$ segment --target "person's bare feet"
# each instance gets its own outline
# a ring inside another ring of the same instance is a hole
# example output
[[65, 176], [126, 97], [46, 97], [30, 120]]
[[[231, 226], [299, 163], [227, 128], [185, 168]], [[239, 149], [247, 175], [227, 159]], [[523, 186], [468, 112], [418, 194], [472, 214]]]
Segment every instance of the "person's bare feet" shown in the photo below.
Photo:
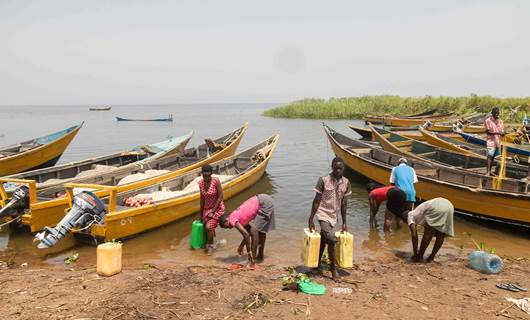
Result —
[[335, 269], [331, 271], [332, 273], [332, 278], [336, 283], [340, 283], [341, 281], [341, 279], [336, 269]]

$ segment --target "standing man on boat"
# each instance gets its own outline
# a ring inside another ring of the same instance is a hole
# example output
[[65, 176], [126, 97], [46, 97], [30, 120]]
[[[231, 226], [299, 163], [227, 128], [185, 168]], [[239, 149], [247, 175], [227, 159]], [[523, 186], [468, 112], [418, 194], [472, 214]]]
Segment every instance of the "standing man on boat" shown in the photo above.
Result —
[[501, 136], [504, 136], [504, 132], [503, 121], [499, 117], [500, 112], [498, 107], [494, 107], [491, 112], [491, 116], [487, 117], [485, 121], [485, 125], [487, 137], [486, 145], [487, 147], [487, 175], [491, 176], [494, 174], [491, 172], [495, 156], [500, 155], [501, 141]]
[[347, 231], [346, 214], [347, 216], [347, 198], [351, 193], [351, 188], [349, 180], [343, 176], [344, 168], [344, 163], [341, 158], [335, 157], [332, 161], [332, 172], [326, 176], [320, 177], [314, 190], [316, 193], [313, 202], [308, 224], [310, 230], [315, 230], [314, 217], [316, 216], [320, 225], [321, 235], [321, 241], [319, 255], [319, 265], [322, 258], [325, 247], [327, 244], [330, 263], [330, 270], [334, 281], [339, 282], [341, 281], [335, 266], [335, 245], [337, 241], [335, 234], [334, 228], [338, 221], [338, 211], [340, 211], [342, 220], [341, 231]]
[[406, 164], [408, 163], [407, 159], [402, 157], [399, 160], [398, 166], [392, 168], [389, 182], [394, 185], [401, 190], [406, 193], [406, 199], [405, 210], [411, 210], [416, 200], [416, 194], [414, 184], [418, 182], [418, 179], [415, 170], [411, 167]]

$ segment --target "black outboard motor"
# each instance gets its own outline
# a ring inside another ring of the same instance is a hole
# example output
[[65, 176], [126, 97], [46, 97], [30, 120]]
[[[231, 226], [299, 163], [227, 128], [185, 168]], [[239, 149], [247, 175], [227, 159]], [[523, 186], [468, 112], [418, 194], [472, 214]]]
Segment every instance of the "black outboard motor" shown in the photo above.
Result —
[[88, 191], [83, 191], [75, 196], [73, 200], [73, 205], [70, 210], [54, 228], [45, 227], [43, 231], [35, 235], [34, 241], [39, 241], [38, 248], [42, 249], [52, 247], [69, 232], [72, 228], [77, 227], [77, 228], [88, 227], [94, 223], [102, 223], [107, 212], [104, 203], [93, 193]]
[[24, 211], [24, 210], [29, 208], [29, 190], [28, 186], [22, 185], [16, 189], [13, 193], [12, 199], [2, 208], [0, 210], [0, 219], [4, 216], [10, 216], [14, 218], [21, 215]]

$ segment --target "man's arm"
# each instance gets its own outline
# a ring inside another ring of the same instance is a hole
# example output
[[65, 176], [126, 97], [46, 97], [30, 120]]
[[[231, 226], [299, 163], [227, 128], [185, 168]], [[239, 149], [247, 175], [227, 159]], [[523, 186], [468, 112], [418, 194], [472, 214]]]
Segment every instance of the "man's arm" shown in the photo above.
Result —
[[324, 190], [324, 182], [321, 176], [318, 180], [314, 190], [316, 192], [315, 196], [313, 200], [310, 217], [309, 216], [308, 226], [310, 230], [315, 230], [314, 221], [314, 217], [320, 205], [322, 197], [322, 193]]
[[341, 207], [342, 227], [342, 231], [346, 232], [347, 230], [347, 223], [346, 219], [347, 213], [347, 197], [352, 194], [351, 190], [351, 186], [349, 182], [349, 181], [346, 180], [347, 186], [346, 185], [346, 190], [342, 199]]
[[251, 251], [251, 239], [250, 235], [247, 231], [244, 226], [243, 226], [238, 222], [236, 222], [235, 226], [238, 231], [240, 232], [244, 239], [247, 251], [248, 259], [251, 265], [254, 265], [254, 258]]
[[411, 223], [409, 226], [409, 227], [411, 234], [411, 238], [413, 249], [413, 259], [414, 261], [418, 261], [419, 260], [418, 253], [418, 241], [417, 228], [415, 223]]
[[320, 206], [321, 198], [322, 198], [320, 193], [316, 193], [314, 198], [313, 200], [311, 212], [308, 223], [308, 226], [310, 230], [315, 230], [314, 219], [314, 217], [319, 206]]

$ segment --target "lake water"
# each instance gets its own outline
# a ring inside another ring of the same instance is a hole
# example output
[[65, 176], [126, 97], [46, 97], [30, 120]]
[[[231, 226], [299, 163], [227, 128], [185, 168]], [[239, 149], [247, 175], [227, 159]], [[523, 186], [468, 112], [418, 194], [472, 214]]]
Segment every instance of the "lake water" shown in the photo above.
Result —
[[[169, 136], [180, 136], [194, 129], [195, 134], [188, 146], [200, 145], [205, 137], [219, 137], [248, 121], [249, 127], [239, 149], [251, 146], [276, 132], [280, 131], [280, 142], [270, 163], [265, 177], [253, 187], [226, 202], [227, 211], [231, 211], [250, 196], [259, 193], [270, 193], [275, 201], [277, 229], [268, 235], [266, 251], [266, 263], [279, 264], [293, 264], [299, 262], [302, 229], [306, 227], [314, 193], [313, 189], [318, 177], [328, 173], [331, 160], [334, 156], [328, 144], [322, 128], [321, 121], [276, 119], [260, 116], [272, 104], [221, 104], [217, 105], [171, 105], [113, 106], [110, 112], [88, 112], [88, 106], [76, 106], [0, 107], [0, 145], [4, 146], [56, 131], [85, 121], [83, 128], [58, 163], [74, 161], [127, 149], [132, 146], [160, 141]], [[214, 259], [221, 262], [232, 262], [239, 261], [234, 252], [241, 239], [238, 231], [217, 229], [217, 239], [225, 239], [227, 244], [218, 248], [214, 257], [208, 257], [201, 251], [191, 251], [188, 244], [191, 222], [198, 215], [194, 215], [124, 241], [124, 265], [137, 265], [145, 263], [199, 263]], [[410, 251], [409, 233], [407, 228], [385, 233], [382, 229], [383, 212], [377, 216], [380, 227], [371, 230], [368, 223], [368, 204], [364, 179], [350, 175], [353, 193], [348, 202], [348, 227], [355, 237], [355, 256], [357, 260], [392, 255], [399, 251]], [[462, 236], [464, 231], [470, 232], [477, 242], [484, 241], [488, 247], [495, 247], [498, 253], [505, 255], [528, 256], [530, 241], [530, 231], [456, 216], [455, 227], [455, 237], [446, 241], [441, 252], [458, 253], [460, 244], [471, 249], [471, 241]], [[45, 251], [37, 250], [33, 244], [31, 235], [10, 232], [4, 228], [0, 233], [0, 254], [7, 258], [16, 254], [16, 263], [27, 262], [32, 265], [62, 265], [64, 258], [74, 250], [80, 253], [79, 264], [95, 264], [95, 247], [76, 244], [72, 239], [66, 239], [56, 248]], [[113, 117], [120, 116], [134, 118], [160, 118], [170, 114], [174, 116], [174, 123], [136, 122], [116, 122]], [[357, 121], [325, 121], [333, 128], [352, 137], [359, 137], [345, 126], [349, 123], [361, 123]]]

